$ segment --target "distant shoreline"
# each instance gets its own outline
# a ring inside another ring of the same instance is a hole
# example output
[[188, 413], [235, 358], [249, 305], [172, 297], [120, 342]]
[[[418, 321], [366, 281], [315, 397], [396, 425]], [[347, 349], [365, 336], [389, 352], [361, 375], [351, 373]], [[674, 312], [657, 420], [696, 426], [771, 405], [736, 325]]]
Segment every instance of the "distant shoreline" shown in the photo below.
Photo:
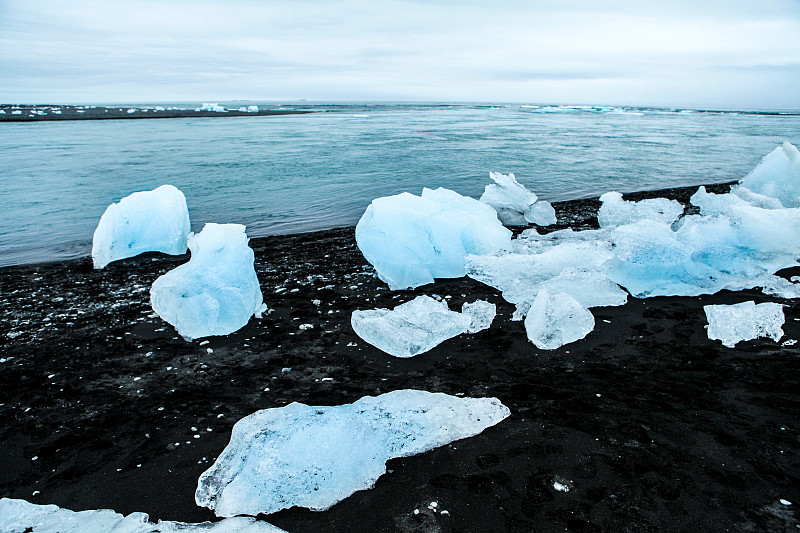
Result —
[[25, 122], [91, 120], [136, 119], [196, 118], [201, 117], [246, 117], [306, 114], [318, 112], [313, 110], [270, 109], [254, 111], [249, 111], [238, 109], [227, 109], [223, 111], [171, 108], [155, 107], [103, 106], [38, 105], [16, 105], [6, 104], [0, 106], [0, 122]]

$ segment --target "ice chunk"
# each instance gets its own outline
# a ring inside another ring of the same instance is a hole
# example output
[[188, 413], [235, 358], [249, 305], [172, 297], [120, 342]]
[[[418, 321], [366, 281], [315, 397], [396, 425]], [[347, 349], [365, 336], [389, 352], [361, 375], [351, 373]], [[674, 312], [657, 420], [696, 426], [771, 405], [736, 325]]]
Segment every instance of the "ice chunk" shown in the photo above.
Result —
[[312, 407], [295, 402], [284, 407], [261, 410], [237, 422], [232, 431], [231, 441], [211, 468], [201, 475], [196, 493], [197, 504], [212, 509], [219, 516], [269, 514], [295, 505], [323, 511], [356, 491], [370, 488], [385, 471], [385, 462], [392, 458], [414, 455], [479, 433], [509, 416], [509, 410], [495, 398], [459, 398], [444, 394], [413, 390], [400, 390], [373, 397], [365, 397], [349, 405]]
[[247, 112], [252, 113], [256, 113], [259, 111], [259, 107], [256, 105], [249, 105], [247, 108]]
[[468, 315], [449, 310], [446, 300], [438, 301], [428, 296], [422, 295], [393, 309], [355, 310], [351, 316], [351, 325], [358, 336], [370, 344], [393, 356], [407, 358], [426, 352], [448, 339], [466, 332], [472, 328], [474, 322], [479, 323], [478, 310]]
[[546, 202], [537, 202], [538, 196], [519, 183], [518, 183], [513, 173], [507, 174], [490, 172], [490, 177], [495, 183], [486, 186], [480, 201], [492, 206], [495, 210], [499, 219], [504, 225], [515, 226], [523, 226], [532, 223], [544, 226], [556, 223], [555, 212], [550, 204]]
[[228, 112], [224, 107], [219, 105], [216, 103], [203, 103], [200, 108], [196, 108], [195, 111], [202, 111], [223, 112]]
[[266, 308], [254, 268], [254, 253], [249, 246], [244, 226], [239, 224], [218, 224], [208, 223], [200, 233], [189, 235], [188, 244], [192, 256], [189, 262], [166, 273], [155, 281], [150, 291], [152, 308], [160, 317], [174, 326], [183, 337], [190, 339], [214, 335], [226, 335], [243, 327], [254, 314], [258, 318]]
[[732, 348], [740, 341], [750, 340], [761, 337], [768, 337], [777, 342], [783, 335], [782, 326], [785, 320], [782, 305], [775, 303], [763, 303], [756, 305], [754, 301], [748, 301], [739, 304], [731, 305], [706, 305], [704, 308], [708, 322], [708, 338], [712, 340], [721, 340], [723, 345]]
[[766, 276], [765, 278], [757, 283], [757, 285], [762, 287], [762, 293], [787, 299], [800, 298], [800, 283], [787, 280], [778, 276]]
[[591, 313], [569, 294], [563, 293], [557, 293], [551, 294], [546, 288], [541, 290], [533, 302], [524, 322], [525, 329], [529, 340], [540, 349], [552, 350], [583, 338], [594, 329], [595, 321]]
[[424, 189], [421, 197], [407, 193], [375, 199], [357, 223], [355, 235], [358, 246], [365, 257], [375, 268], [380, 278], [393, 290], [411, 288], [433, 282], [434, 278], [451, 278], [465, 276], [464, 259], [465, 254], [485, 254], [510, 249], [511, 232], [502, 226], [491, 207], [478, 201], [441, 188], [436, 190]]
[[465, 302], [462, 306], [462, 314], [469, 317], [471, 320], [470, 326], [467, 328], [466, 333], [472, 334], [489, 328], [491, 325], [496, 315], [496, 305], [492, 303], [482, 300], [477, 300], [469, 304]]
[[599, 197], [602, 204], [598, 211], [598, 221], [601, 228], [619, 226], [633, 223], [642, 220], [654, 220], [667, 224], [671, 224], [683, 214], [684, 208], [678, 201], [662, 198], [648, 199], [635, 202], [623, 200], [622, 194], [615, 192], [608, 192]]
[[779, 200], [753, 192], [744, 187], [739, 187], [732, 189], [730, 193], [724, 194], [720, 194], [708, 193], [704, 186], [700, 186], [695, 194], [690, 198], [690, 202], [695, 206], [699, 207], [702, 215], [707, 216], [723, 214], [728, 215], [735, 212], [737, 206], [752, 206], [763, 209], [775, 210], [783, 208]]
[[237, 517], [225, 519], [218, 522], [205, 522], [196, 524], [166, 521], [150, 522], [147, 513], [132, 513], [126, 516], [110, 510], [91, 510], [76, 512], [53, 505], [38, 505], [19, 499], [1, 498], [0, 503], [0, 533], [22, 533], [26, 531], [34, 531], [38, 533], [219, 533], [285, 533], [285, 531], [266, 522], [249, 517]]
[[779, 199], [784, 207], [800, 208], [800, 152], [795, 146], [788, 142], [784, 142], [782, 146], [778, 147], [766, 156], [762, 160], [751, 173], [741, 180], [741, 185], [754, 192], [763, 195]]
[[137, 192], [123, 198], [117, 203], [112, 204], [105, 210], [93, 235], [92, 255], [94, 268], [99, 269], [116, 260], [132, 257], [147, 251], [157, 251], [173, 255], [185, 254], [187, 247], [187, 237], [190, 230], [189, 215], [185, 198], [181, 191], [170, 185], [163, 185], [151, 191]]

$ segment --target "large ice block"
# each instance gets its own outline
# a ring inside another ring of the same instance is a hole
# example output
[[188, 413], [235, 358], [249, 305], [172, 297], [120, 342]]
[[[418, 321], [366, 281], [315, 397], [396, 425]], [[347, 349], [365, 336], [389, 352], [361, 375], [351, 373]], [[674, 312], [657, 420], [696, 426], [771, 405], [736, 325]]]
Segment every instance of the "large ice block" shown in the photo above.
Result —
[[114, 261], [135, 256], [144, 252], [155, 251], [176, 255], [184, 254], [187, 249], [187, 237], [190, 231], [189, 214], [184, 194], [172, 185], [163, 185], [153, 190], [137, 192], [123, 198], [119, 202], [109, 205], [101, 217], [93, 236], [92, 255], [94, 268], [99, 269]]
[[[368, 343], [393, 356], [407, 358], [426, 352], [448, 339], [466, 332], [475, 332], [490, 326], [494, 314], [488, 319], [489, 309], [479, 303], [467, 304], [463, 313], [451, 311], [444, 300], [438, 301], [428, 296], [423, 295], [392, 309], [355, 310], [351, 316], [351, 325], [358, 336]], [[482, 302], [488, 306], [494, 305]]]
[[635, 202], [624, 200], [619, 192], [608, 192], [599, 197], [602, 204], [598, 211], [598, 221], [601, 228], [619, 226], [633, 223], [642, 220], [654, 220], [667, 224], [671, 224], [683, 214], [684, 208], [678, 201], [664, 198], [647, 199]]
[[739, 342], [755, 339], [761, 337], [768, 337], [775, 341], [779, 340], [783, 335], [782, 327], [785, 320], [782, 305], [775, 303], [763, 303], [756, 305], [754, 301], [747, 301], [739, 304], [729, 305], [705, 305], [704, 309], [708, 322], [707, 334], [710, 340], [721, 340], [724, 346], [732, 348]]
[[53, 505], [38, 505], [19, 499], [1, 498], [0, 503], [0, 533], [21, 533], [25, 532], [46, 533], [286, 533], [285, 531], [264, 521], [258, 521], [251, 517], [238, 517], [228, 518], [217, 522], [189, 523], [166, 521], [150, 522], [147, 514], [138, 512], [132, 513], [126, 516], [109, 509], [80, 511], [76, 512]]
[[173, 325], [184, 338], [191, 339], [215, 335], [226, 335], [244, 327], [253, 315], [259, 317], [266, 308], [254, 268], [254, 255], [245, 233], [245, 226], [238, 224], [220, 224], [208, 223], [200, 233], [189, 235], [188, 245], [192, 255], [190, 261], [164, 274], [155, 281], [150, 291], [152, 308], [161, 318]]
[[294, 506], [306, 507], [318, 511], [325, 510], [358, 490], [369, 489], [384, 472], [386, 460], [417, 454], [479, 433], [509, 416], [509, 410], [495, 398], [464, 398], [416, 390], [400, 390], [373, 397], [365, 397], [351, 404], [336, 406], [310, 406], [298, 403], [259, 411], [238, 421], [233, 429], [230, 442], [211, 468], [201, 475], [196, 493], [196, 504], [212, 509], [219, 516], [268, 514]]
[[741, 180], [741, 185], [754, 192], [767, 196], [779, 199], [784, 207], [791, 208], [800, 207], [800, 151], [788, 141], [783, 144], [764, 157], [754, 170]]
[[594, 329], [595, 322], [592, 314], [575, 299], [566, 293], [551, 293], [544, 287], [539, 293], [532, 303], [524, 322], [525, 329], [529, 340], [540, 349], [552, 350], [583, 338]]
[[406, 193], [375, 199], [358, 222], [355, 234], [357, 243], [364, 256], [375, 268], [379, 277], [393, 290], [411, 288], [433, 282], [434, 278], [451, 278], [465, 275], [464, 258], [465, 254], [486, 254], [510, 249], [511, 232], [502, 226], [491, 207], [474, 199], [462, 196], [450, 190], [440, 188], [435, 190], [424, 189], [421, 197]]
[[506, 174], [490, 172], [490, 177], [495, 183], [486, 186], [480, 201], [492, 206], [503, 224], [509, 226], [524, 226], [532, 223], [543, 226], [556, 223], [555, 211], [548, 202], [538, 201], [538, 196], [516, 181], [513, 173]]

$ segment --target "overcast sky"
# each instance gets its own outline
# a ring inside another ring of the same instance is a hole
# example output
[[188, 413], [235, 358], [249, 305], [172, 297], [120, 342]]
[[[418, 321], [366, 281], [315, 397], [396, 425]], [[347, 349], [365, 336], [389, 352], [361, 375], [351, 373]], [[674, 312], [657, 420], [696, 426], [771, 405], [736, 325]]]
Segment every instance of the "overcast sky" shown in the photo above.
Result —
[[434, 0], [426, 1], [350, 0], [223, 1], [213, 0], [0, 0], [0, 103], [149, 102], [249, 100], [399, 100], [660, 105], [757, 108], [800, 108], [800, 0], [486, 0]]

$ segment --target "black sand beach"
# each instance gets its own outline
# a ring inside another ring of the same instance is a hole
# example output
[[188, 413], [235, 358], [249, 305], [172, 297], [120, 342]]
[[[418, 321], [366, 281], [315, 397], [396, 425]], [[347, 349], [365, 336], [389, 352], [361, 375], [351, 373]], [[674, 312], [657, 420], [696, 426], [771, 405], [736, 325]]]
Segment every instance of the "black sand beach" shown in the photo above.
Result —
[[153, 106], [144, 107], [138, 106], [85, 106], [63, 105], [14, 105], [6, 104], [0, 106], [0, 122], [30, 122], [76, 120], [140, 119], [187, 118], [205, 117], [262, 116], [305, 114], [315, 112], [308, 110], [284, 109], [261, 109], [256, 112], [240, 111], [236, 108], [228, 109], [224, 112], [219, 112], [208, 110], [168, 108], [162, 108], [157, 109]]
[[[73, 510], [110, 508], [122, 513], [147, 512], [153, 520], [213, 521], [213, 513], [194, 504], [196, 482], [228, 442], [234, 422], [255, 411], [296, 401], [319, 406], [348, 403], [367, 395], [409, 388], [478, 397], [495, 396], [511, 409], [511, 417], [479, 435], [414, 457], [392, 460], [374, 489], [356, 493], [324, 513], [292, 508], [263, 518], [290, 532], [452, 532], [797, 531], [800, 484], [800, 345], [783, 346], [768, 339], [742, 342], [733, 350], [707, 338], [702, 305], [773, 301], [785, 304], [784, 340], [800, 338], [800, 305], [752, 291], [697, 297], [630, 298], [624, 307], [593, 309], [597, 328], [584, 339], [551, 352], [539, 350], [526, 339], [523, 323], [509, 321], [514, 308], [493, 289], [467, 278], [443, 281], [411, 291], [393, 292], [377, 279], [355, 245], [352, 227], [309, 234], [253, 239], [257, 272], [270, 313], [230, 336], [186, 343], [149, 308], [149, 288], [156, 277], [188, 259], [151, 253], [94, 271], [90, 259], [0, 268], [0, 496], [54, 504]], [[455, 308], [481, 297], [497, 304], [498, 316], [489, 330], [452, 339], [410, 360], [394, 358], [362, 342], [349, 327], [352, 310], [395, 306], [420, 294], [441, 295]], [[562, 227], [595, 228], [597, 199], [554, 204]], [[629, 200], [663, 195], [686, 202], [697, 187], [626, 195]], [[780, 272], [785, 277], [800, 274], [800, 268]]]

